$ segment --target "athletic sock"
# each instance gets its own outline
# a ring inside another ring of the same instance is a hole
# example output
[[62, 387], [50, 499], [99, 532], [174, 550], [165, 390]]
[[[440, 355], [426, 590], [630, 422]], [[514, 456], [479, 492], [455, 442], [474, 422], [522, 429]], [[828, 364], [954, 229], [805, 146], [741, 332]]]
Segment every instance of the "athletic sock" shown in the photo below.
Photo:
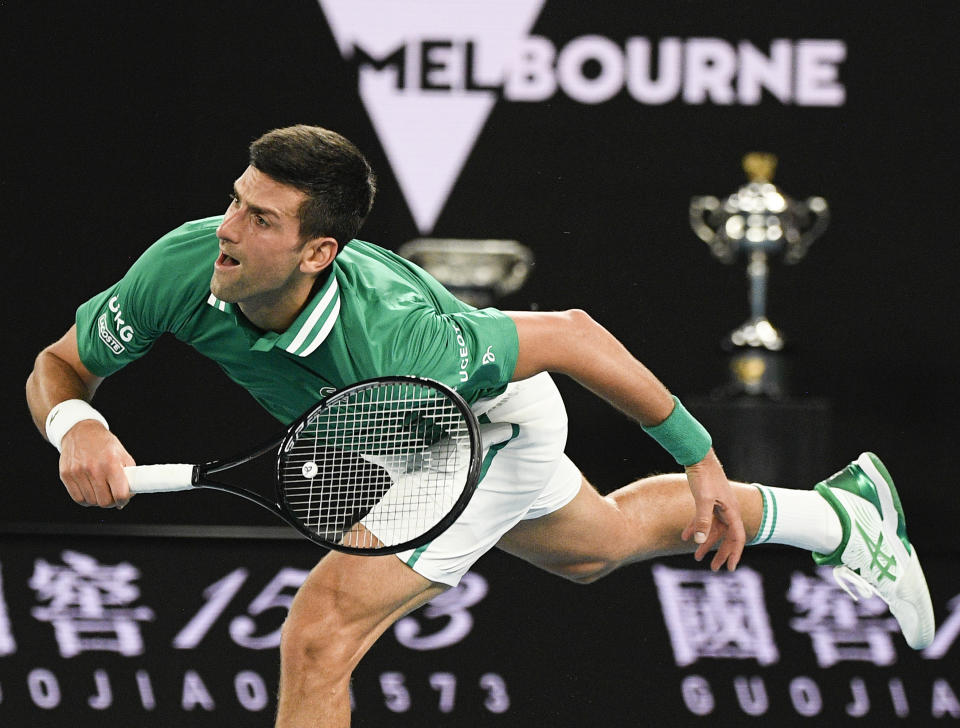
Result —
[[755, 483], [763, 498], [763, 516], [756, 537], [748, 545], [768, 543], [788, 545], [825, 554], [832, 553], [840, 544], [842, 537], [842, 527], [838, 516], [829, 503], [815, 490], [800, 490], [771, 487]]

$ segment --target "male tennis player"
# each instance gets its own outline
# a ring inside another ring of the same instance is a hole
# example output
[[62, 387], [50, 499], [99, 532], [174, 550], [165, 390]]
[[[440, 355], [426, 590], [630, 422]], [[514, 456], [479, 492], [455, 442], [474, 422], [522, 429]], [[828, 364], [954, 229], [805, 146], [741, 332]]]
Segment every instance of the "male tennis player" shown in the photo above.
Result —
[[[458, 301], [424, 271], [382, 248], [355, 239], [376, 192], [373, 173], [361, 153], [344, 137], [319, 127], [298, 126], [269, 132], [250, 146], [250, 164], [235, 181], [226, 214], [185, 224], [151, 246], [118, 283], [79, 306], [74, 326], [39, 355], [27, 385], [28, 402], [37, 427], [60, 451], [60, 476], [76, 503], [105, 507], [124, 506], [130, 496], [123, 468], [135, 461], [89, 402], [102, 379], [146, 353], [159, 336], [167, 331], [215, 361], [280, 421], [288, 424], [317, 401], [325, 390], [379, 375], [415, 374], [456, 386], [480, 415], [516, 425], [514, 438], [497, 450], [474, 498], [454, 525], [424, 548], [397, 556], [364, 557], [332, 552], [320, 559], [297, 594], [283, 629], [278, 726], [349, 726], [349, 677], [368, 648], [396, 619], [453, 586], [482, 554], [495, 545], [543, 569], [579, 582], [591, 582], [622, 565], [659, 555], [693, 551], [698, 561], [715, 549], [711, 568], [736, 568], [746, 543], [781, 543], [809, 549], [818, 563], [837, 565], [840, 584], [875, 591], [887, 602], [912, 648], [928, 646], [935, 632], [931, 601], [916, 551], [907, 539], [901, 506], [891, 477], [876, 455], [864, 454], [841, 472], [804, 491], [728, 482], [705, 430], [655, 376], [583, 311], [505, 313], [494, 309], [476, 310]], [[565, 373], [639, 422], [684, 467], [684, 473], [646, 478], [602, 497], [564, 454], [567, 414], [549, 372]]]

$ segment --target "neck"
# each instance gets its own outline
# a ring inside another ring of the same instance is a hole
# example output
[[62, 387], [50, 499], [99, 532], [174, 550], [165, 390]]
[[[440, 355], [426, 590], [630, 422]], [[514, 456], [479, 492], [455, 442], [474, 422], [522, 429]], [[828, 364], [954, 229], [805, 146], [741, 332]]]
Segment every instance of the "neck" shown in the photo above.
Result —
[[282, 333], [290, 327], [311, 299], [317, 279], [305, 278], [285, 291], [275, 291], [243, 301], [237, 304], [243, 314], [253, 325], [262, 330]]

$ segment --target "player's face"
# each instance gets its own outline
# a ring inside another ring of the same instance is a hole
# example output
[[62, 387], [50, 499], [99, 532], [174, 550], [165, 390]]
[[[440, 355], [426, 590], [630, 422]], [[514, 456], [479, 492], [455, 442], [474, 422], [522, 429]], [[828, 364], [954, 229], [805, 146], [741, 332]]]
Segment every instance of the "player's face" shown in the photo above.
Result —
[[217, 231], [221, 253], [215, 264], [210, 289], [221, 300], [233, 303], [247, 303], [261, 307], [282, 306], [303, 287], [304, 275], [300, 269], [302, 244], [299, 235], [298, 209], [305, 198], [304, 193], [288, 185], [280, 183], [251, 166], [236, 180], [225, 216]]

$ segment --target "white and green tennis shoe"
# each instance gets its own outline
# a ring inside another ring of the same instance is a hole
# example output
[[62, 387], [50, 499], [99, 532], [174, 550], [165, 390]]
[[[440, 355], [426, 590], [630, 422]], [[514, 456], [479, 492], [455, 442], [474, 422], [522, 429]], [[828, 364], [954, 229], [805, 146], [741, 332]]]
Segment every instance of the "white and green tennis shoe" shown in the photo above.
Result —
[[934, 638], [935, 622], [931, 599], [916, 550], [907, 538], [905, 519], [900, 500], [889, 472], [877, 456], [868, 452], [839, 472], [814, 487], [829, 502], [840, 518], [842, 529], [842, 541], [832, 554], [812, 554], [817, 564], [834, 566], [834, 576], [838, 584], [856, 600], [855, 588], [864, 598], [876, 593], [886, 602], [893, 616], [897, 619], [907, 643], [918, 650], [928, 646]]

